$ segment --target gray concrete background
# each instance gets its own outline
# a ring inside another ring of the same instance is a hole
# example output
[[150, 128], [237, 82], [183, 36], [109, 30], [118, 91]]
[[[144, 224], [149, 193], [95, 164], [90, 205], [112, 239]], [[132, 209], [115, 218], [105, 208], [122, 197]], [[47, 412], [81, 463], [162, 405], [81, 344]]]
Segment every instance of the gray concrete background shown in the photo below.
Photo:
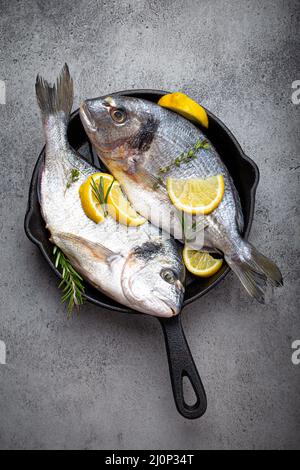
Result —
[[[291, 342], [300, 337], [299, 292], [299, 107], [291, 103], [291, 83], [299, 78], [299, 2], [290, 0], [239, 0], [235, 1], [207, 0], [66, 1], [0, 0], [0, 79], [6, 80], [8, 104], [0, 106], [1, 171], [1, 270], [0, 339], [6, 342], [8, 350], [7, 366], [0, 365], [0, 447], [6, 449], [165, 449], [187, 449], [300, 448], [300, 368], [291, 363]], [[76, 86], [75, 106], [84, 98], [129, 88], [154, 88], [184, 91], [201, 102], [224, 121], [237, 137], [246, 152], [259, 166], [261, 175], [251, 241], [278, 263], [284, 275], [285, 285], [265, 307], [247, 297], [236, 278], [232, 274], [211, 293], [186, 309], [183, 315], [184, 328], [208, 395], [208, 411], [201, 420], [190, 422], [177, 414], [173, 401], [162, 335], [157, 321], [151, 318], [112, 313], [87, 304], [79, 315], [68, 321], [54, 277], [37, 250], [24, 236], [23, 223], [31, 174], [43, 141], [40, 119], [34, 96], [34, 83], [37, 72], [53, 80], [66, 60], [69, 64]]]

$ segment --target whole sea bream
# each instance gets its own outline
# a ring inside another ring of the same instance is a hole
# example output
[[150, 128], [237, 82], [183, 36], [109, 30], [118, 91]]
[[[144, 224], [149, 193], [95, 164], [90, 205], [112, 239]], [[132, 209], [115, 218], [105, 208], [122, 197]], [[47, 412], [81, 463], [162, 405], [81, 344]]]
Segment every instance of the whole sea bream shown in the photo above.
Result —
[[[189, 242], [193, 248], [224, 254], [225, 259], [236, 274], [249, 294], [263, 304], [268, 285], [275, 287], [282, 285], [282, 276], [277, 266], [242, 238], [243, 218], [239, 196], [227, 169], [213, 146], [199, 128], [183, 117], [151, 102], [136, 98], [117, 95], [97, 99], [87, 100], [81, 104], [80, 115], [86, 131], [100, 158], [119, 182], [137, 211], [153, 223], [185, 242]], [[222, 175], [225, 183], [225, 194], [219, 205], [211, 214], [194, 218], [191, 225], [199, 226], [204, 236], [190, 240], [186, 231], [182, 231], [182, 222], [166, 191], [164, 168], [168, 176], [179, 179], [206, 178], [217, 175]], [[194, 158], [184, 164], [180, 164], [178, 157], [189, 152], [195, 145], [199, 147]]]
[[[40, 187], [41, 210], [47, 227], [51, 234], [51, 241], [63, 251], [77, 271], [95, 287], [117, 301], [138, 311], [157, 316], [169, 317], [180, 312], [183, 300], [185, 272], [181, 256], [181, 251], [175, 241], [166, 236], [156, 227], [147, 222], [139, 227], [129, 227], [119, 224], [109, 215], [102, 223], [97, 224], [88, 218], [82, 208], [78, 189], [89, 176], [99, 171], [79, 156], [70, 146], [67, 139], [67, 129], [70, 113], [73, 103], [73, 83], [67, 66], [65, 65], [55, 86], [51, 87], [48, 83], [38, 76], [36, 84], [36, 91], [38, 103], [41, 110], [46, 142], [46, 152]], [[75, 169], [77, 177], [70, 185], [70, 176]]]

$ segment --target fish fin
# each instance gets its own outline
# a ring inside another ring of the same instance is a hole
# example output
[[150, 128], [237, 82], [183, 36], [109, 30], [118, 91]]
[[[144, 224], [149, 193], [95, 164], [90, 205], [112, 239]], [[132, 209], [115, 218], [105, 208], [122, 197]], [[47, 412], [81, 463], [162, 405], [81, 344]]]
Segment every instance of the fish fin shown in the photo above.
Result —
[[242, 234], [244, 227], [244, 218], [241, 203], [239, 194], [235, 186], [231, 176], [230, 176], [228, 180], [230, 187], [231, 190], [233, 194], [236, 206], [236, 213], [235, 217], [237, 226], [240, 234], [241, 232]]
[[220, 257], [224, 258], [224, 255], [222, 251], [215, 247], [213, 247], [209, 245], [203, 244], [205, 245], [201, 248], [201, 252], [202, 251], [206, 252], [212, 255], [216, 255]]
[[164, 195], [168, 200], [170, 202], [165, 186], [159, 178], [153, 175], [148, 171], [144, 168], [142, 164], [134, 161], [134, 157], [130, 162], [128, 158], [123, 160], [108, 160], [99, 152], [97, 152], [97, 156], [103, 164], [115, 177], [119, 181], [122, 187], [122, 180], [124, 179], [124, 175], [126, 175], [126, 179], [128, 179], [146, 189], [157, 190], [158, 193]]
[[160, 198], [165, 198], [170, 204], [170, 199], [167, 192], [165, 184], [164, 184], [160, 178], [152, 174], [143, 168], [139, 166], [135, 174], [130, 175], [132, 179], [133, 180], [138, 183], [142, 185], [146, 188], [150, 188], [150, 189], [155, 191], [159, 194]]
[[279, 287], [283, 285], [283, 281], [281, 272], [274, 262], [267, 258], [251, 245], [243, 241], [244, 249], [234, 256], [225, 256], [226, 260], [232, 269], [237, 275], [248, 293], [260, 303], [265, 303], [265, 297], [268, 287]]
[[35, 85], [37, 101], [44, 119], [51, 115], [61, 112], [65, 113], [66, 117], [68, 118], [72, 108], [74, 95], [73, 85], [73, 81], [70, 75], [68, 66], [66, 63], [61, 71], [60, 75], [57, 80], [55, 85], [52, 86], [38, 74]]
[[70, 242], [85, 250], [88, 250], [92, 256], [96, 258], [100, 261], [110, 264], [115, 260], [121, 256], [120, 254], [113, 251], [107, 248], [101, 244], [97, 242], [93, 242], [77, 235], [66, 233], [61, 232], [54, 235], [52, 238], [55, 244], [57, 238], [64, 243]]
[[187, 240], [185, 240], [185, 246], [192, 250], [204, 252], [210, 254], [218, 259], [224, 258], [224, 254], [218, 249], [214, 247], [204, 245], [200, 247], [200, 246], [196, 244], [194, 246], [193, 241]]

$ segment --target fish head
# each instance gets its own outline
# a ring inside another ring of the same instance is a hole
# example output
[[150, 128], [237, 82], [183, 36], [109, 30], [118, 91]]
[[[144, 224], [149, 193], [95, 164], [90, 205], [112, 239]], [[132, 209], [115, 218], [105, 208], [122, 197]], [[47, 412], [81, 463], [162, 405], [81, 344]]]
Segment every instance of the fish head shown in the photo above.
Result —
[[170, 245], [176, 242], [170, 240], [170, 244], [159, 241], [152, 241], [146, 242], [132, 251], [127, 259], [123, 269], [121, 282], [124, 294], [127, 299], [134, 309], [156, 316], [169, 317], [176, 315], [181, 311], [184, 295], [184, 291], [185, 269], [179, 251], [176, 251], [177, 256], [174, 256], [174, 248]]
[[101, 98], [87, 100], [81, 103], [80, 110], [80, 117], [86, 132], [88, 136], [101, 158], [112, 158], [116, 160], [122, 160], [139, 152], [147, 150], [150, 146], [158, 126], [158, 122], [153, 112], [152, 103], [132, 97], [114, 95]]

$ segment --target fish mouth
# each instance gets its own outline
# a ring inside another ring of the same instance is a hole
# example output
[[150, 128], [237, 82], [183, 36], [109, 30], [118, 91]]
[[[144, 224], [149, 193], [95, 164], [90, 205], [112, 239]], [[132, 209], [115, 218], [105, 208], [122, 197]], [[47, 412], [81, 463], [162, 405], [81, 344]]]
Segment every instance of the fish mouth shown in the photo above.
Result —
[[155, 309], [150, 303], [149, 307], [146, 305], [142, 303], [140, 305], [141, 309], [144, 313], [148, 313], [152, 315], [153, 316], [165, 317], [167, 318], [175, 316], [179, 314], [181, 310], [181, 306], [176, 305], [172, 303], [171, 305], [169, 301], [157, 296], [152, 296], [155, 297]]
[[79, 111], [81, 120], [85, 128], [90, 132], [96, 133], [97, 131], [97, 127], [92, 116], [88, 105], [86, 101], [82, 101], [80, 105], [80, 109]]
[[171, 312], [171, 315], [169, 316], [174, 316], [178, 315], [181, 311], [181, 305], [177, 305], [173, 304], [171, 305], [165, 301], [161, 299], [161, 300]]
[[182, 288], [178, 291], [177, 292], [177, 297], [175, 297], [172, 302], [170, 299], [159, 297], [159, 300], [171, 310], [172, 314], [172, 316], [176, 316], [177, 315], [181, 312], [184, 299], [184, 294], [185, 290], [181, 283]]
[[156, 299], [159, 305], [159, 307], [157, 310], [157, 315], [160, 316], [170, 317], [175, 316], [179, 314], [181, 310], [181, 305], [178, 305], [174, 303], [170, 303], [170, 301], [162, 298], [160, 297], [155, 296]]
[[177, 302], [174, 298], [174, 301], [173, 301], [153, 291], [151, 295], [148, 300], [145, 298], [137, 296], [132, 287], [132, 280], [127, 281], [123, 280], [122, 285], [123, 293], [126, 298], [132, 307], [137, 310], [154, 316], [162, 317], [166, 317], [166, 318], [175, 316], [179, 314], [181, 310], [182, 301]]
[[[117, 161], [125, 158], [118, 156], [112, 157], [111, 152], [121, 147], [126, 143], [126, 139], [119, 139], [113, 142], [104, 142], [107, 138], [107, 132], [105, 128], [105, 122], [103, 123], [101, 128], [97, 125], [95, 120], [93, 116], [93, 100], [84, 100], [80, 105], [79, 113], [81, 121], [85, 130], [90, 136], [94, 141], [93, 143], [98, 149], [102, 153], [101, 157]], [[101, 105], [101, 110], [107, 110], [110, 106], [108, 101], [110, 97], [107, 97], [103, 102], [97, 101], [98, 109]]]
[[182, 301], [178, 302], [172, 302], [171, 300], [161, 296], [157, 295], [153, 292], [152, 299], [154, 302], [150, 301], [145, 303], [145, 299], [137, 298], [131, 290], [129, 298], [126, 296], [131, 302], [134, 301], [135, 305], [139, 307], [140, 310], [144, 313], [148, 313], [153, 316], [166, 317], [172, 317], [177, 315], [181, 312]]

